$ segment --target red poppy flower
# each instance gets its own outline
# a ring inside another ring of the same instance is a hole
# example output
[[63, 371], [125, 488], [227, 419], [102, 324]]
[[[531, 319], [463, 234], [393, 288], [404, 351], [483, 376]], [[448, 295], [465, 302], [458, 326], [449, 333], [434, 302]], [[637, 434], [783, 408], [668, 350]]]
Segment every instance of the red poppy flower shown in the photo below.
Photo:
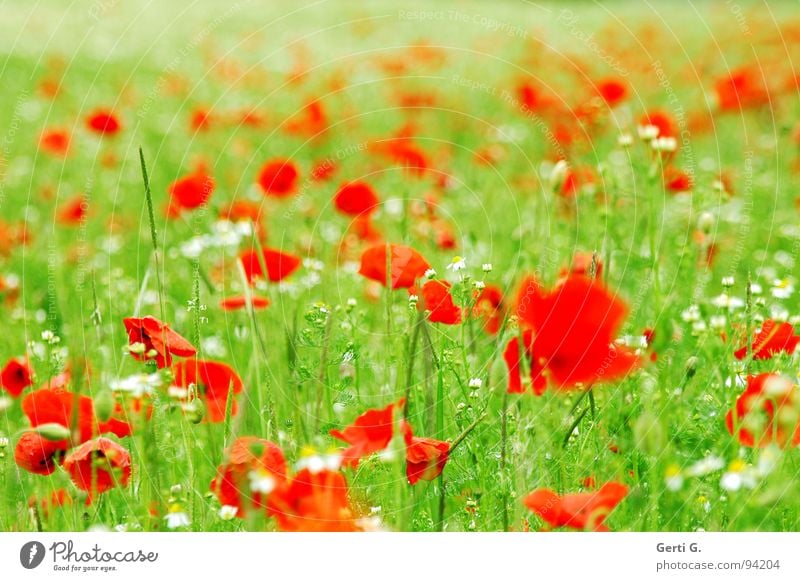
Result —
[[409, 290], [409, 294], [419, 294], [419, 299], [417, 307], [420, 311], [428, 311], [428, 320], [434, 323], [441, 323], [449, 325], [459, 324], [461, 321], [461, 308], [454, 304], [450, 291], [451, 286], [449, 282], [440, 280], [430, 280], [423, 285], [420, 293], [413, 287]]
[[473, 317], [484, 319], [484, 328], [486, 332], [492, 335], [497, 334], [503, 321], [505, 312], [503, 292], [501, 288], [495, 285], [487, 285], [482, 289], [475, 293], [475, 303], [473, 309]]
[[155, 359], [158, 368], [169, 367], [172, 363], [172, 356], [190, 357], [196, 354], [196, 349], [183, 337], [171, 329], [168, 324], [164, 323], [152, 316], [146, 316], [142, 318], [125, 318], [123, 322], [128, 333], [130, 346], [139, 343], [144, 345], [143, 353], [138, 350], [131, 351], [131, 356], [140, 361]]
[[[237, 507], [237, 516], [244, 516], [248, 505], [263, 506], [264, 482], [275, 481], [271, 486], [277, 487], [283, 484], [287, 476], [287, 469], [284, 456], [279, 446], [267, 440], [249, 436], [236, 438], [230, 449], [226, 463], [218, 468], [217, 475], [211, 482], [211, 491], [215, 494], [222, 505]], [[253, 490], [251, 473], [262, 480], [258, 490]]]
[[598, 491], [560, 496], [548, 489], [539, 489], [529, 494], [524, 500], [526, 507], [537, 514], [546, 522], [553, 527], [568, 527], [580, 530], [605, 531], [609, 530], [603, 523], [611, 512], [627, 495], [628, 489], [626, 485], [616, 482], [605, 483]]
[[27, 359], [23, 357], [11, 358], [0, 373], [0, 386], [4, 389], [13, 397], [19, 397], [23, 390], [33, 384], [33, 371]]
[[[244, 384], [236, 371], [225, 363], [191, 358], [176, 363], [172, 368], [174, 379], [174, 385], [186, 388], [191, 384], [195, 384], [200, 391], [206, 406], [209, 421], [213, 423], [225, 421], [226, 408], [230, 390], [232, 389], [234, 395], [241, 393]], [[237, 402], [233, 399], [231, 411], [232, 415], [237, 414]]]
[[286, 122], [284, 126], [287, 132], [295, 134], [315, 136], [325, 131], [327, 127], [327, 117], [321, 102], [317, 99], [308, 103], [301, 111]]
[[180, 178], [171, 184], [168, 190], [171, 196], [172, 203], [180, 209], [185, 209], [189, 210], [197, 208], [206, 204], [215, 189], [215, 181], [213, 177], [202, 172], [196, 172]]
[[47, 424], [57, 424], [70, 428], [75, 424], [75, 432], [72, 436], [74, 443], [82, 443], [100, 434], [107, 433], [112, 433], [121, 438], [130, 435], [133, 428], [126, 422], [113, 417], [103, 422], [98, 422], [94, 410], [94, 403], [91, 397], [81, 395], [78, 399], [77, 410], [75, 410], [75, 394], [60, 387], [56, 388], [43, 388], [31, 392], [23, 398], [21, 406], [30, 423], [33, 428]]
[[44, 131], [41, 135], [39, 141], [39, 146], [41, 150], [55, 156], [62, 157], [66, 156], [68, 152], [70, 143], [70, 135], [66, 130], [60, 129], [50, 129]]
[[763, 73], [760, 67], [745, 66], [730, 72], [730, 74], [717, 80], [713, 86], [717, 97], [717, 104], [722, 111], [731, 111], [768, 104], [770, 100], [769, 93], [763, 78]]
[[56, 467], [62, 460], [68, 445], [66, 440], [58, 441], [49, 440], [35, 432], [25, 432], [20, 438], [17, 443], [14, 456], [16, 464], [21, 468], [32, 473], [42, 475], [48, 475], [55, 471]]
[[299, 171], [296, 165], [290, 160], [278, 159], [266, 163], [261, 169], [258, 178], [258, 183], [265, 195], [277, 197], [286, 197], [296, 193], [299, 179]]
[[618, 79], [611, 78], [598, 81], [595, 85], [597, 92], [609, 106], [612, 108], [624, 101], [627, 97], [628, 93], [628, 87], [624, 82]]
[[290, 480], [270, 494], [267, 500], [268, 513], [275, 518], [279, 529], [286, 532], [354, 532], [360, 529], [348, 499], [348, 489], [346, 480], [340, 472], [327, 470], [314, 472], [307, 468], [300, 471]]
[[380, 200], [372, 188], [368, 183], [361, 181], [354, 181], [342, 185], [334, 197], [334, 205], [341, 213], [351, 216], [368, 215], [377, 210]]
[[[264, 247], [262, 257], [267, 270], [267, 278], [272, 282], [279, 282], [293, 273], [301, 266], [301, 259], [297, 256], [277, 250]], [[243, 252], [240, 257], [246, 276], [251, 285], [255, 280], [264, 276], [261, 260], [257, 251], [252, 250]]]
[[782, 447], [800, 445], [800, 398], [797, 387], [791, 380], [778, 374], [765, 373], [755, 376], [747, 376], [747, 388], [736, 401], [735, 409], [728, 412], [726, 416], [726, 426], [730, 434], [737, 436], [742, 445], [750, 447], [764, 447], [774, 442]]
[[691, 190], [693, 186], [693, 180], [691, 175], [684, 171], [670, 166], [665, 169], [664, 172], [663, 178], [665, 186], [669, 191], [676, 193], [686, 192]]
[[422, 277], [426, 271], [430, 268], [430, 264], [415, 250], [407, 246], [395, 244], [381, 244], [370, 247], [362, 253], [359, 274], [387, 286], [387, 253], [389, 256], [391, 273], [392, 289], [408, 288], [414, 285], [416, 280]]
[[[245, 309], [247, 306], [247, 297], [243, 295], [234, 296], [228, 297], [220, 301], [220, 307], [226, 311], [232, 311]], [[251, 303], [254, 310], [258, 310], [266, 308], [270, 305], [270, 300], [266, 297], [256, 295], [252, 295], [250, 298]]]
[[406, 441], [407, 477], [410, 484], [414, 485], [421, 480], [434, 480], [441, 474], [447, 462], [450, 449], [450, 443], [434, 439], [412, 436], [409, 429]]
[[342, 465], [356, 468], [360, 460], [364, 457], [383, 450], [387, 448], [393, 436], [395, 427], [394, 414], [395, 407], [401, 407], [406, 401], [402, 399], [396, 403], [392, 403], [381, 409], [371, 409], [358, 416], [354, 422], [341, 431], [335, 429], [330, 431], [330, 435], [351, 445], [342, 452]]
[[117, 486], [126, 487], [131, 476], [131, 458], [127, 450], [112, 440], [101, 437], [84, 443], [66, 455], [63, 465], [77, 487], [92, 494], [100, 494]]
[[78, 194], [65, 202], [58, 210], [57, 219], [59, 223], [69, 226], [79, 226], [88, 214], [88, 199], [82, 194]]
[[[581, 275], [572, 275], [550, 292], [544, 292], [533, 278], [525, 279], [517, 301], [517, 314], [524, 329], [522, 336], [525, 352], [531, 364], [531, 381], [535, 393], [542, 393], [549, 382], [561, 389], [613, 380], [623, 377], [639, 364], [639, 359], [631, 350], [611, 344], [627, 314], [627, 308], [623, 302], [609, 292], [600, 282]], [[520, 339], [515, 337], [508, 344], [504, 357], [510, 373], [509, 392], [517, 392], [522, 389], [519, 374]]]
[[[783, 352], [788, 354], [792, 354], [800, 341], [800, 336], [795, 335], [793, 325], [787, 322], [779, 323], [771, 319], [767, 319], [763, 324], [760, 331], [754, 336], [752, 347], [753, 358], [757, 360], [765, 360], [770, 359], [775, 355]], [[747, 355], [748, 347], [745, 343], [741, 348], [737, 350], [734, 354], [737, 359], [744, 359]]]
[[87, 119], [87, 127], [92, 131], [99, 134], [113, 136], [120, 132], [121, 128], [121, 124], [115, 114], [108, 110], [97, 110], [90, 115]]
[[659, 131], [658, 137], [677, 137], [678, 132], [677, 128], [677, 124], [672, 115], [661, 110], [653, 110], [642, 116], [639, 123], [642, 126], [650, 125], [658, 127]]

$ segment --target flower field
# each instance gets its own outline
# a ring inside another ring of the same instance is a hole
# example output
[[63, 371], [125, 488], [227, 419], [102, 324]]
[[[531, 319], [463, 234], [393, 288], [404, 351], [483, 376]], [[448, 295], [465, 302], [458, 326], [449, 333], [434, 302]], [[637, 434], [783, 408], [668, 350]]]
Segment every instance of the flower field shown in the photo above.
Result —
[[127, 3], [108, 0], [70, 4], [49, 1], [5, 3], [0, 24], [0, 309], [5, 331], [0, 337], [0, 531], [792, 531], [800, 531], [800, 363], [798, 359], [800, 208], [800, 18], [792, 2], [665, 2], [380, 1]]

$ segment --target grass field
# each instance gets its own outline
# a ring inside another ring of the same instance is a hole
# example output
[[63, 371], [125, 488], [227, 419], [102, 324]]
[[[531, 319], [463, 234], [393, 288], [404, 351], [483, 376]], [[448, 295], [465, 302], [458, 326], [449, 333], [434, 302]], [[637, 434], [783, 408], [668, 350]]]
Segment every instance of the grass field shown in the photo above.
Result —
[[260, 530], [529, 531], [560, 529], [632, 531], [800, 531], [800, 401], [797, 357], [800, 133], [800, 25], [796, 2], [525, 2], [176, 2], [4, 2], [0, 30], [0, 312], [5, 323], [0, 345], [0, 527], [2, 531], [165, 530], [223, 531]]

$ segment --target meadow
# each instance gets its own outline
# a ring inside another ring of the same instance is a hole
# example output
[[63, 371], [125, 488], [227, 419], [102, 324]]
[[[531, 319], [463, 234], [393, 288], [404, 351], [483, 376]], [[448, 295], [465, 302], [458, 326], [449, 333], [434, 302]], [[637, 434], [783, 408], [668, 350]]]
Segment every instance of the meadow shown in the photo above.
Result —
[[5, 331], [0, 338], [0, 531], [548, 531], [800, 531], [798, 305], [800, 126], [800, 19], [794, 2], [568, 2], [466, 1], [168, 2], [4, 2], [0, 29], [0, 308]]

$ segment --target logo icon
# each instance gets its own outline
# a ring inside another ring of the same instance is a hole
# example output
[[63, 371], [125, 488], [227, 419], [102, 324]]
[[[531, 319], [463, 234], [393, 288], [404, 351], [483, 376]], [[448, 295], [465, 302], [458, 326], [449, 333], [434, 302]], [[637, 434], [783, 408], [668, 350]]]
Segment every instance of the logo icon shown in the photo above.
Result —
[[37, 541], [32, 541], [24, 544], [20, 551], [20, 561], [23, 567], [27, 569], [33, 569], [39, 566], [43, 560], [46, 552], [43, 544]]

